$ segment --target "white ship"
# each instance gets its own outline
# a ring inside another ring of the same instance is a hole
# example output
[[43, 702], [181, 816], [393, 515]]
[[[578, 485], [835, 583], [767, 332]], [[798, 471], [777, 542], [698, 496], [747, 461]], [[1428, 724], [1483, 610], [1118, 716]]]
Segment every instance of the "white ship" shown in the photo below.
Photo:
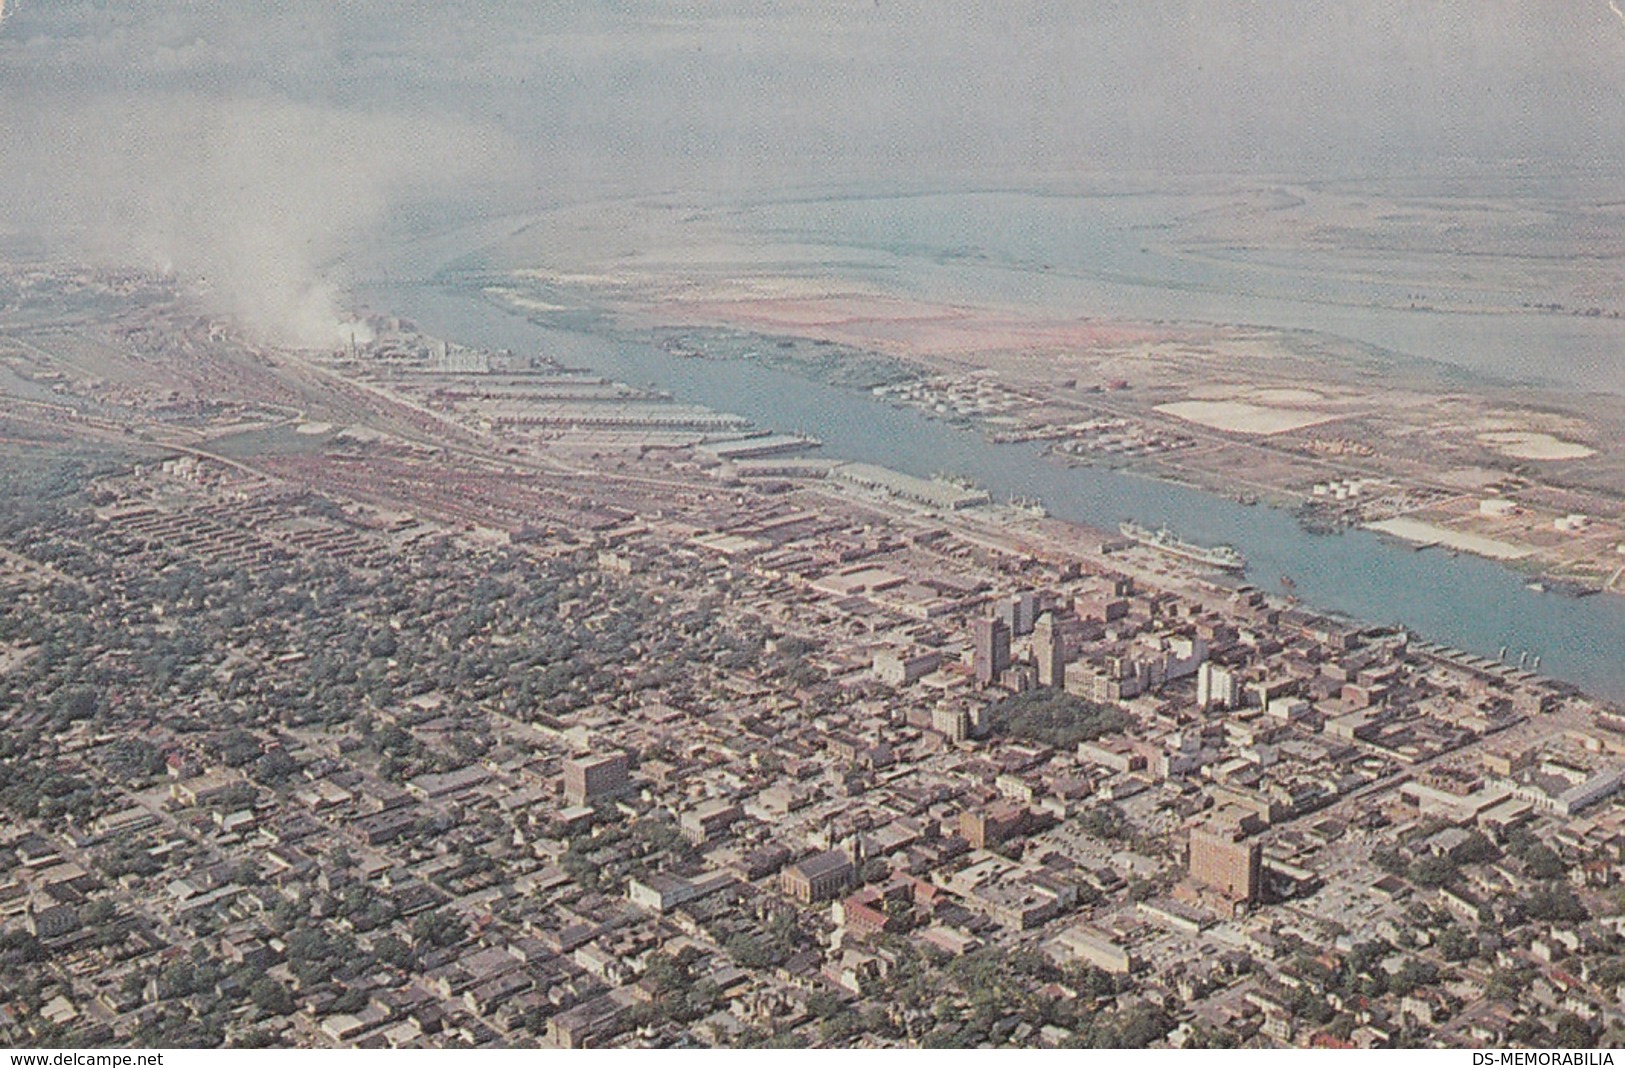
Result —
[[1155, 531], [1140, 526], [1132, 521], [1123, 521], [1119, 528], [1122, 535], [1138, 543], [1176, 557], [1221, 570], [1239, 572], [1247, 567], [1246, 559], [1233, 546], [1225, 545], [1206, 547], [1185, 541], [1163, 527]]

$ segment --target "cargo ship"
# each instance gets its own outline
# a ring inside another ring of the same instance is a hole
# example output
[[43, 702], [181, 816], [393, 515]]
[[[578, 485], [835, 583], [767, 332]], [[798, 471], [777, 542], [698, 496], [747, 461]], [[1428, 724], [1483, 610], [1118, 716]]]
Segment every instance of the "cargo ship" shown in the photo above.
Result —
[[1135, 542], [1175, 557], [1226, 571], [1239, 572], [1246, 568], [1246, 560], [1236, 549], [1228, 545], [1207, 547], [1188, 542], [1176, 536], [1165, 527], [1153, 531], [1140, 526], [1132, 521], [1123, 521], [1119, 528], [1121, 534]]

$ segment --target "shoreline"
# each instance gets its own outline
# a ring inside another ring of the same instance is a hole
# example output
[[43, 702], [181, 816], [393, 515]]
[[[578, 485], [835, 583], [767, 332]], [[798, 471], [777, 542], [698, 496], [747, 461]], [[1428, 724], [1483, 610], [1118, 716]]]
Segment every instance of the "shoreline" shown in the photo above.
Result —
[[[1547, 656], [1546, 667], [1553, 677], [1604, 697], [1625, 693], [1625, 689], [1610, 681], [1611, 671], [1597, 669], [1579, 650], [1578, 637], [1562, 637], [1583, 619], [1598, 617], [1586, 626], [1601, 626], [1610, 631], [1620, 625], [1611, 606], [1615, 599], [1601, 599], [1588, 609], [1583, 602], [1541, 605], [1524, 581], [1531, 576], [1484, 561], [1491, 568], [1482, 591], [1477, 580], [1450, 579], [1478, 607], [1464, 607], [1450, 620], [1522, 620], [1503, 632], [1499, 623], [1492, 633], [1479, 634], [1483, 626], [1442, 622], [1436, 612], [1369, 604], [1370, 596], [1339, 581], [1328, 581], [1353, 561], [1378, 548], [1377, 535], [1361, 530], [1349, 530], [1347, 537], [1371, 540], [1362, 546], [1306, 534], [1285, 510], [1259, 510], [1257, 518], [1270, 532], [1263, 552], [1255, 552], [1256, 539], [1232, 534], [1232, 527], [1221, 524], [1220, 530], [1181, 517], [1190, 506], [1155, 493], [1148, 495], [1131, 487], [1168, 486], [1183, 501], [1198, 496], [1220, 507], [1218, 510], [1242, 520], [1253, 512], [1210, 490], [1198, 487], [1198, 493], [1180, 487], [1165, 469], [1122, 469], [1086, 476], [1081, 484], [1063, 476], [1068, 466], [1020, 446], [1006, 454], [1022, 473], [1014, 484], [997, 474], [976, 473], [993, 462], [988, 471], [1005, 469], [980, 433], [966, 434], [964, 426], [951, 426], [943, 420], [925, 420], [922, 413], [876, 405], [859, 390], [821, 385], [812, 380], [792, 376], [785, 371], [757, 366], [741, 376], [705, 368], [722, 360], [678, 359], [660, 351], [645, 336], [629, 339], [600, 329], [606, 320], [598, 318], [596, 327], [584, 330], [578, 322], [567, 329], [492, 304], [487, 295], [466, 288], [434, 286], [441, 293], [422, 313], [440, 324], [434, 333], [479, 340], [495, 349], [540, 346], [541, 351], [560, 352], [568, 362], [585, 365], [628, 382], [660, 382], [659, 389], [685, 398], [705, 400], [709, 408], [752, 413], [757, 426], [792, 426], [811, 431], [843, 456], [887, 463], [883, 456], [861, 447], [854, 453], [840, 447], [842, 432], [818, 433], [818, 421], [797, 423], [796, 418], [760, 414], [780, 410], [784, 405], [770, 403], [764, 408], [754, 399], [759, 389], [782, 390], [795, 381], [813, 381], [810, 397], [827, 397], [840, 420], [878, 418], [887, 427], [897, 424], [896, 433], [916, 419], [941, 429], [930, 434], [960, 443], [942, 453], [956, 455], [964, 448], [981, 457], [974, 465], [956, 467], [950, 462], [901, 466], [922, 478], [932, 471], [947, 468], [965, 473], [992, 487], [1001, 498], [1006, 494], [1033, 495], [1024, 487], [1038, 474], [1035, 466], [1064, 477], [1044, 476], [1040, 481], [1057, 485], [1119, 487], [1108, 495], [1161, 501], [1175, 508], [1111, 506], [1111, 513], [1080, 522], [1075, 515], [1066, 516], [1078, 529], [1102, 530], [1126, 516], [1152, 522], [1166, 521], [1183, 534], [1205, 541], [1235, 541], [1257, 565], [1254, 576], [1265, 576], [1259, 584], [1278, 598], [1286, 591], [1273, 589], [1276, 573], [1295, 577], [1297, 596], [1305, 607], [1334, 619], [1391, 622], [1401, 617], [1414, 632], [1476, 655], [1489, 655], [1501, 644], [1553, 653], [1573, 647], [1579, 662], [1565, 665], [1561, 656]], [[1458, 561], [1437, 555], [1437, 563], [1415, 566], [1403, 560], [1418, 554], [1395, 554], [1383, 546], [1377, 571], [1391, 577], [1421, 569], [1424, 574], [1457, 574], [1469, 558]], [[1292, 531], [1291, 541], [1322, 563], [1281, 558], [1283, 525]], [[477, 307], [500, 310], [506, 313], [492, 321], [491, 329], [474, 325], [467, 312]], [[1479, 602], [1507, 602], [1509, 607], [1487, 612]], [[1062, 500], [1062, 513], [1077, 513], [1077, 502]], [[1413, 580], [1399, 590], [1426, 588]], [[823, 411], [824, 400], [806, 401]], [[1133, 475], [1127, 482], [1115, 482], [1118, 475]], [[551, 344], [544, 337], [552, 333], [557, 340]], [[797, 410], [805, 406], [800, 401], [789, 406]], [[1328, 563], [1340, 570], [1326, 573]], [[1041, 493], [1047, 504], [1056, 499]], [[896, 411], [897, 418], [881, 414]]]
[[[1065, 424], [1025, 412], [1025, 424], [984, 411], [949, 409], [893, 395], [893, 387], [955, 378], [948, 366], [967, 366], [969, 361], [874, 351], [804, 333], [764, 333], [754, 326], [664, 324], [650, 319], [648, 308], [626, 311], [613, 301], [599, 308], [594, 324], [560, 321], [482, 287], [477, 298], [542, 328], [580, 329], [586, 334], [625, 342], [654, 344], [685, 358], [761, 362], [793, 376], [856, 392], [887, 392], [886, 402], [911, 408], [957, 429], [970, 430], [995, 443], [997, 438], [1044, 441], [1047, 454], [1064, 465], [1099, 465], [1236, 501], [1258, 501], [1286, 511], [1317, 503], [1311, 494], [1266, 478], [1238, 479], [1234, 473], [1249, 467], [1233, 462], [1225, 469], [1182, 462], [1177, 452], [1107, 454], [1064, 450]], [[1468, 522], [1464, 514], [1446, 515], [1428, 511], [1428, 500], [1398, 501], [1398, 506], [1374, 515], [1361, 511], [1335, 518], [1332, 533], [1351, 527], [1381, 527], [1420, 511], [1425, 524], [1444, 532], [1437, 540], [1453, 550], [1474, 554], [1528, 577], [1618, 592], [1607, 582], [1613, 570], [1598, 552], [1589, 571], [1560, 555], [1567, 546], [1512, 543], [1483, 530], [1456, 530], [1438, 520]], [[1150, 411], [1150, 405], [1119, 404], [1115, 395], [1098, 391], [1075, 404], [1131, 422], [1139, 433], [1195, 436], [1214, 448], [1272, 450], [1273, 432], [1251, 437]], [[1461, 487], [1449, 488], [1415, 471], [1397, 472], [1380, 464], [1343, 462], [1299, 455], [1287, 458], [1297, 471], [1334, 474], [1353, 468], [1386, 480], [1399, 492], [1453, 494], [1458, 503], [1469, 494]], [[1371, 346], [1296, 330], [1265, 332], [1282, 341], [1314, 340], [1311, 353], [1299, 359], [1336, 361], [1346, 370], [1367, 369], [1383, 360]], [[1433, 373], [1471, 377], [1479, 390], [1469, 399], [1492, 410], [1508, 387], [1492, 376], [1471, 374], [1443, 365], [1408, 373], [1405, 378], [1442, 387]], [[1171, 333], [1222, 329], [1186, 324], [1100, 323], [1086, 322], [1109, 331], [1160, 329]], [[996, 356], [988, 354], [979, 367], [959, 372], [958, 379], [1002, 380]], [[1305, 388], [1291, 377], [1265, 381], [1259, 391], [1300, 392]], [[1537, 396], [1522, 409], [1532, 420], [1550, 411], [1549, 397]], [[1506, 456], [1508, 479], [1537, 461]], [[1019, 383], [1007, 391], [1031, 406], [1033, 391]], [[642, 321], [629, 328], [619, 324], [629, 317]], [[1335, 411], [1326, 417], [1335, 424], [1343, 418]], [[816, 363], [805, 352], [815, 346]], [[1625, 544], [1625, 525], [1616, 533]]]

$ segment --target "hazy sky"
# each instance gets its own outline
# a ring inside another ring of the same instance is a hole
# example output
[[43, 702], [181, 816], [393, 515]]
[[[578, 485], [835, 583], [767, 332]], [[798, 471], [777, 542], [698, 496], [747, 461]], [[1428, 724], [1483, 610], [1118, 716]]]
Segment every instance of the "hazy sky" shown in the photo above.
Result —
[[0, 229], [43, 237], [50, 247], [173, 264], [229, 289], [259, 262], [274, 318], [311, 294], [309, 270], [406, 200], [447, 196], [511, 207], [622, 189], [757, 195], [837, 183], [972, 184], [1105, 171], [1269, 171], [1316, 175], [1430, 172], [1472, 160], [1535, 158], [1555, 169], [1613, 167], [1625, 156], [1625, 22], [1605, 0], [1071, 0], [784, 0], [612, 0], [566, 3], [375, 0], [10, 0], [0, 36]]

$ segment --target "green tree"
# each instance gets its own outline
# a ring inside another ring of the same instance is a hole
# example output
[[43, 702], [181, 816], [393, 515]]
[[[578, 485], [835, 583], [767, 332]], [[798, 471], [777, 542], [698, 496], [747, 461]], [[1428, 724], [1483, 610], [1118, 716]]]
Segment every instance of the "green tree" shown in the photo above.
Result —
[[1573, 892], [1566, 886], [1554, 883], [1544, 886], [1536, 887], [1524, 901], [1525, 912], [1532, 918], [1549, 922], [1560, 922], [1577, 923], [1585, 921], [1589, 917], [1589, 913]]
[[280, 1016], [291, 1014], [296, 1009], [292, 996], [284, 986], [269, 976], [262, 976], [249, 987], [250, 998], [257, 1007], [270, 1014]]
[[1445, 856], [1431, 854], [1418, 859], [1410, 866], [1408, 874], [1411, 880], [1424, 887], [1442, 887], [1454, 879], [1458, 870], [1455, 862]]
[[993, 703], [986, 713], [992, 733], [1049, 745], [1061, 749], [1073, 749], [1079, 742], [1092, 740], [1123, 729], [1128, 723], [1127, 717], [1115, 708], [1086, 701], [1063, 691], [1040, 689], [1003, 698]]
[[1556, 1046], [1564, 1048], [1592, 1048], [1597, 1045], [1598, 1031], [1590, 1024], [1572, 1012], [1565, 1012], [1558, 1017], [1553, 1026], [1553, 1042]]

